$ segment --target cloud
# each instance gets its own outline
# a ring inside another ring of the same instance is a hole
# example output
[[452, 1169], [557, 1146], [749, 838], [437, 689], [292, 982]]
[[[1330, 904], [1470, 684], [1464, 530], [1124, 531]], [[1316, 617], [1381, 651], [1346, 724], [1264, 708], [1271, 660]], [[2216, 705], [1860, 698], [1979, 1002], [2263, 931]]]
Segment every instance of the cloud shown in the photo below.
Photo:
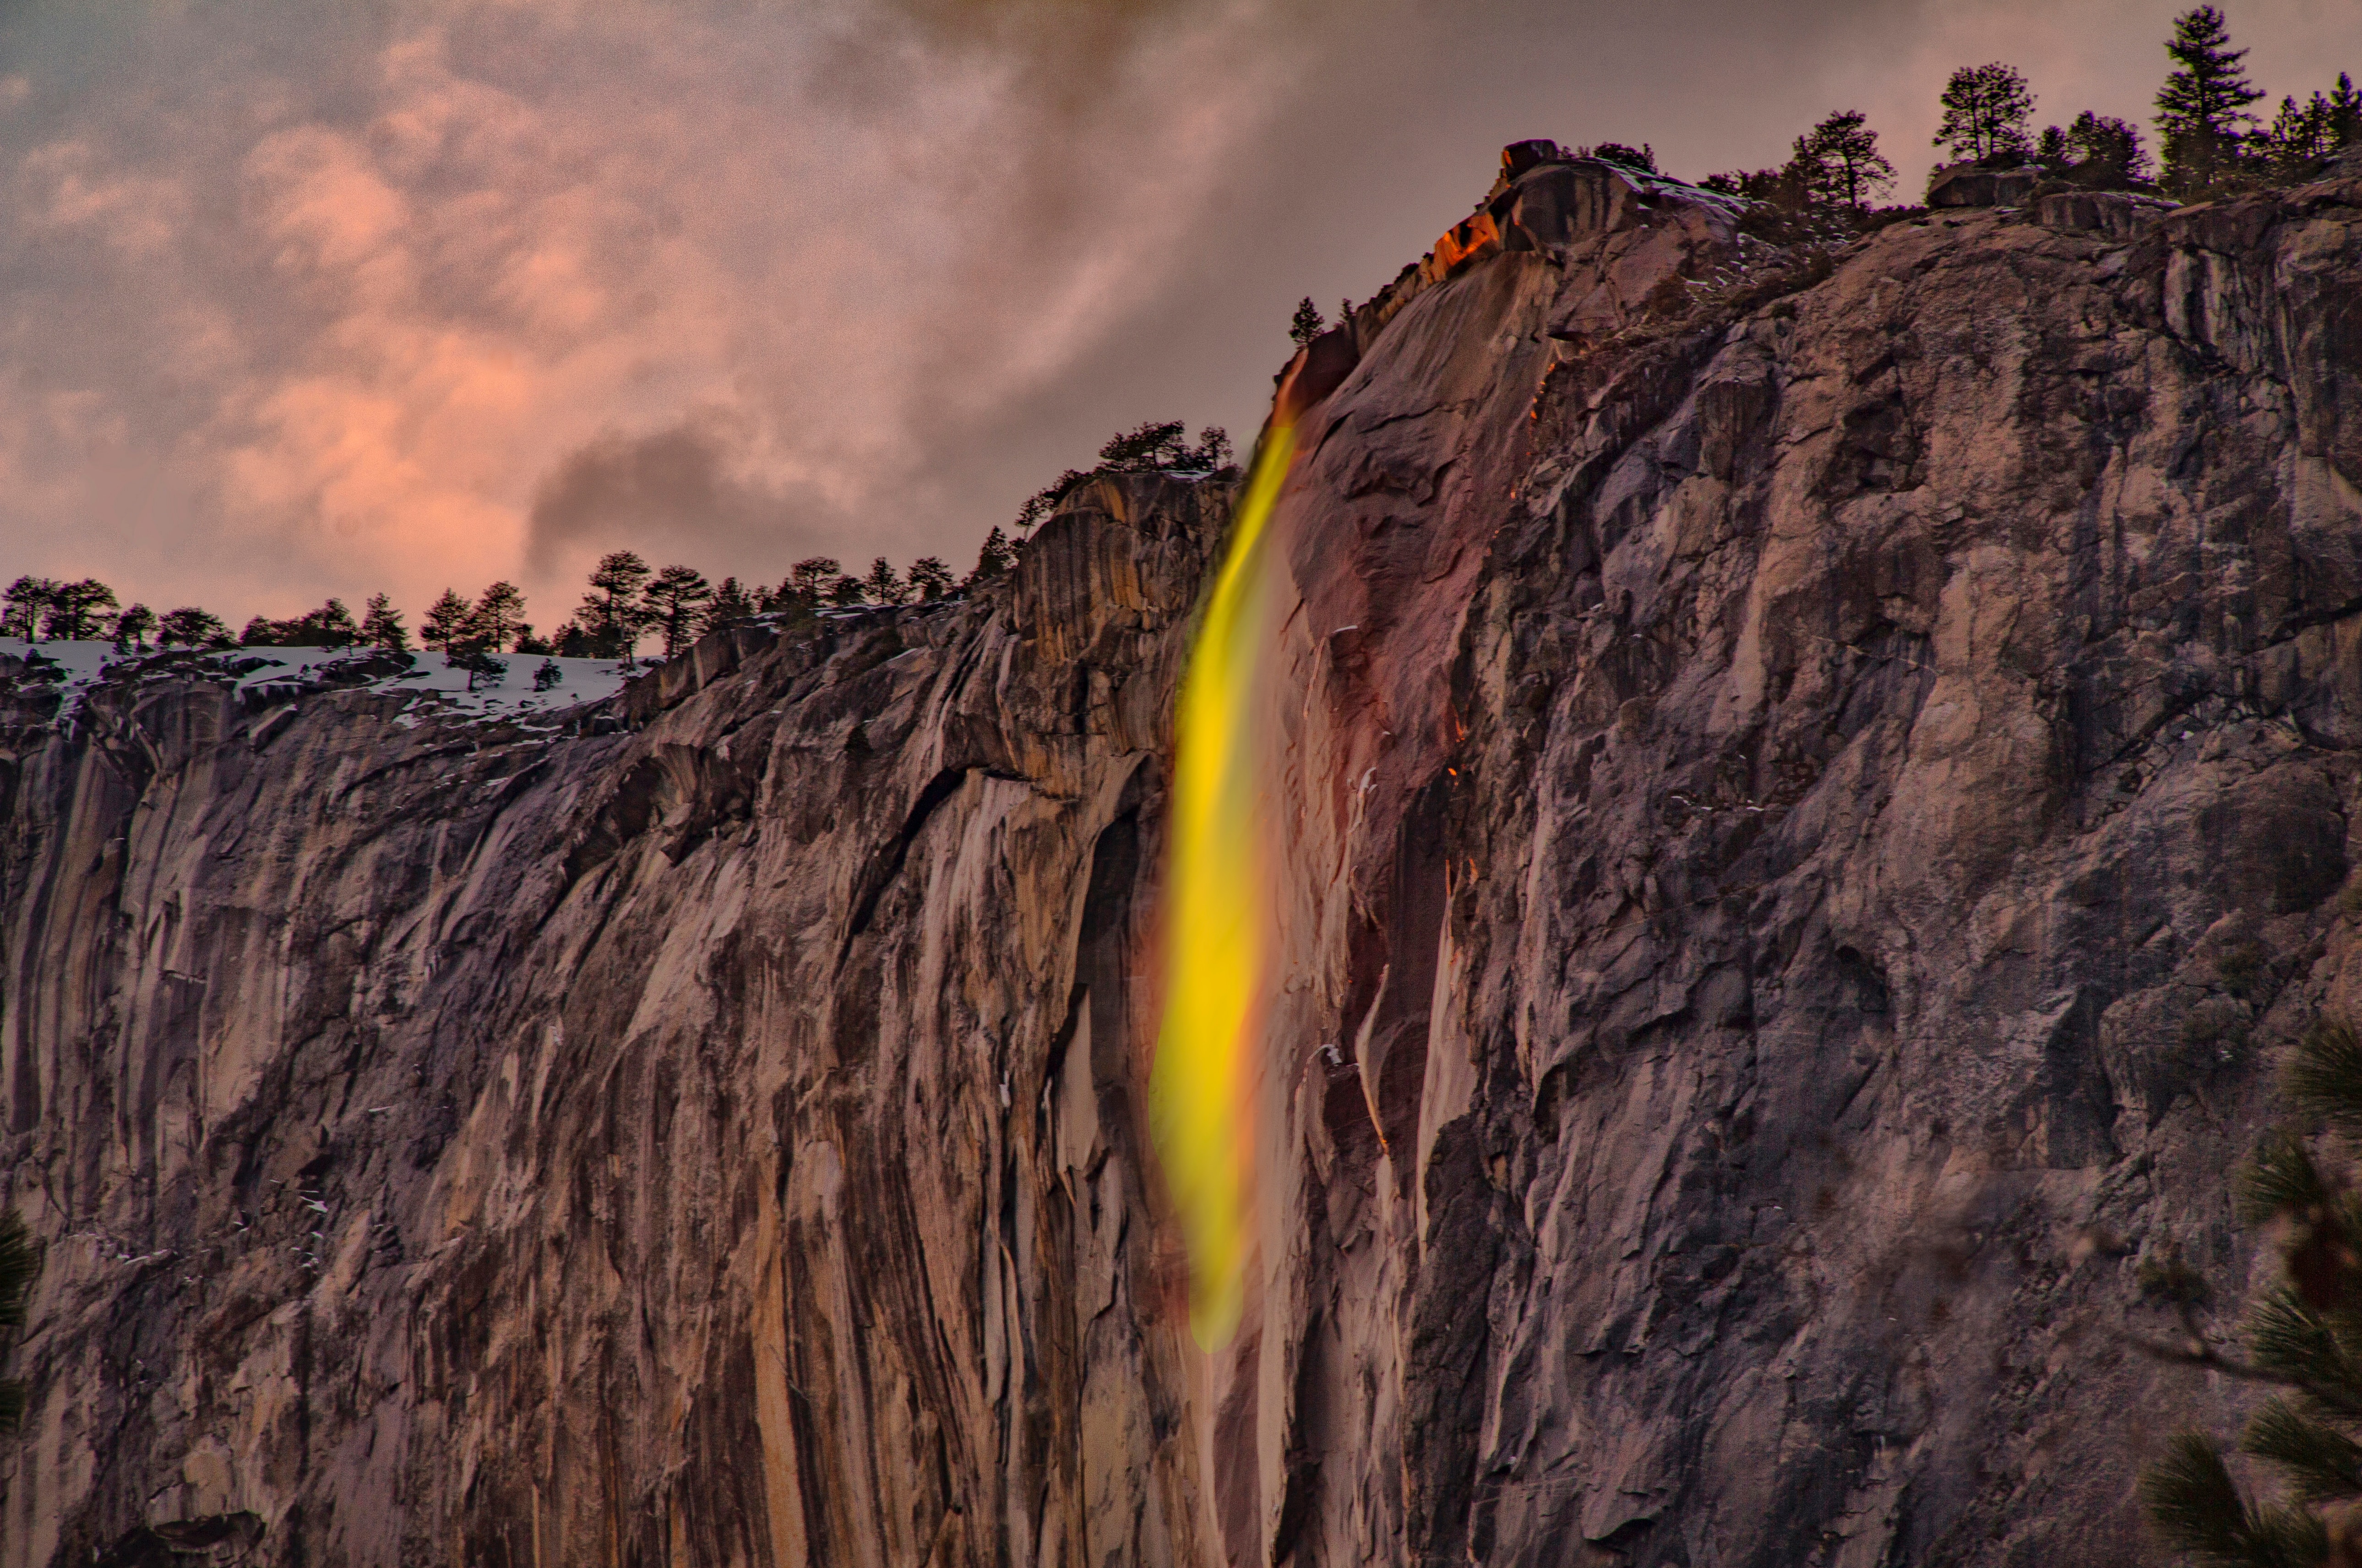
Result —
[[[385, 586], [412, 600], [457, 580], [523, 573], [529, 587], [558, 591], [576, 543], [634, 522], [704, 550], [709, 569], [771, 574], [812, 547], [956, 551], [1029, 487], [1014, 473], [988, 499], [938, 469], [944, 452], [1010, 447], [1004, 415], [1048, 386], [1182, 264], [1187, 229], [1253, 139], [1259, 100], [1284, 87], [1286, 63], [1269, 50], [1231, 58], [1268, 20], [1256, 6], [1225, 3], [984, 9], [916, 2], [897, 12], [855, 4], [750, 14], [737, 7], [450, 6], [317, 23], [296, 56], [273, 41], [281, 6], [193, 17], [166, 10], [74, 41], [119, 72], [79, 104], [34, 85], [50, 118], [13, 176], [32, 199], [0, 219], [0, 277], [24, 282], [9, 338], [34, 382], [94, 402], [160, 462], [149, 505], [79, 535], [94, 570], [189, 574], [233, 611]], [[0, 537], [41, 538], [51, 522], [0, 502]], [[50, 506], [98, 512], [103, 483], [93, 474]], [[72, 489], [69, 455], [24, 454]], [[174, 397], [156, 395], [158, 362], [183, 367]], [[181, 513], [177, 538], [150, 532], [157, 510]], [[62, 67], [64, 43], [18, 52]], [[88, 271], [94, 243], [114, 252], [104, 273]]]
[[[1029, 492], [1119, 429], [1158, 417], [1254, 428], [1297, 296], [1367, 295], [1466, 209], [1507, 139], [1645, 140], [1687, 172], [1765, 163], [1827, 108], [1860, 102], [1901, 162], [1932, 132], [1935, 94], [1951, 63], [2017, 58], [2053, 110], [2141, 114], [2173, 5], [2120, 0], [2065, 10], [2024, 0], [1768, 0], [1614, 9], [1541, 0], [815, 0], [756, 7], [728, 0], [399, 0], [325, 13], [274, 0], [233, 8], [165, 4], [0, 9], [0, 546], [6, 569], [106, 577], [138, 598], [200, 599], [233, 620], [387, 589], [414, 608], [446, 585], [509, 578], [569, 604], [583, 559], [624, 542], [719, 573], [774, 579], [800, 554], [963, 557]], [[2273, 92], [2305, 88], [2344, 12], [2325, 0], [2254, 0], [2235, 20]]]
[[541, 575], [579, 569], [608, 550], [629, 548], [663, 562], [690, 557], [707, 560], [718, 550], [731, 557], [806, 555], [820, 547], [819, 537], [798, 515], [811, 501], [748, 480], [734, 469], [737, 433], [725, 416], [710, 412], [637, 437], [609, 431], [570, 454], [543, 480], [531, 506], [529, 561]]

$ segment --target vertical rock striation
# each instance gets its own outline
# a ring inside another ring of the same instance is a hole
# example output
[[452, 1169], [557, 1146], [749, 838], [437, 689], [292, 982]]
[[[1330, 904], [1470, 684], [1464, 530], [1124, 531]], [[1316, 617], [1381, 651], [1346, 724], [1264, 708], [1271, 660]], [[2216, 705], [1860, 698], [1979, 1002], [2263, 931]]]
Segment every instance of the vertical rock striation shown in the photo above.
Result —
[[1278, 525], [1292, 593], [1269, 719], [1285, 740], [1286, 977], [1261, 1088], [1259, 1250], [1238, 1341], [1200, 1357], [1142, 1121], [1168, 715], [1198, 588], [1228, 517], [1220, 482], [1123, 475], [1087, 488], [970, 602], [719, 633], [567, 735], [419, 713], [371, 690], [243, 696], [196, 671], [119, 679], [61, 713], [20, 680], [6, 720], [0, 1031], [9, 1198], [51, 1244], [26, 1346], [33, 1419], [0, 1461], [0, 1553], [12, 1562], [904, 1564], [2131, 1562], [2140, 1408], [2222, 1416], [2236, 1396], [2137, 1360], [2098, 1331], [2132, 1303], [2133, 1257], [2174, 1237], [2236, 1275], [2221, 1176], [2268, 1108], [2274, 1044], [2362, 984], [2345, 886], [2362, 722], [2362, 177], [2156, 218], [2077, 207], [1933, 215], [1835, 249], [1772, 247], [1698, 193], [1526, 147], [1483, 210], [1331, 341], [1354, 367], [1311, 418]]

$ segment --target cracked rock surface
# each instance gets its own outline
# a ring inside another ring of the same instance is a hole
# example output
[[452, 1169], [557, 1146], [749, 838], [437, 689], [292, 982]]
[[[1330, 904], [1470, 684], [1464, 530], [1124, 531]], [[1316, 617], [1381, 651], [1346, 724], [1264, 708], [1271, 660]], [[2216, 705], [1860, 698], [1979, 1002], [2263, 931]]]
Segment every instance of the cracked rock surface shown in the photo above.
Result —
[[1080, 490], [1002, 580], [966, 602], [722, 632], [563, 731], [456, 716], [422, 723], [367, 689], [254, 701], [188, 668], [95, 686], [67, 719], [21, 678], [0, 700], [0, 1099], [7, 1197], [50, 1246], [17, 1369], [34, 1387], [27, 1431], [0, 1452], [0, 1560], [11, 1562], [843, 1564], [2131, 1563], [2146, 1554], [2130, 1484], [2170, 1423], [2233, 1420], [2244, 1397], [2123, 1350], [2136, 1258], [2177, 1241], [2236, 1295], [2253, 1262], [2223, 1177], [2268, 1119], [2276, 1055], [2321, 1010], [2362, 1010], [2350, 860], [2362, 742], [2362, 177], [2177, 213], [1944, 213], [1817, 250], [1750, 240], [1727, 206], [1561, 159], [1504, 182], [1484, 245], [1411, 271], [1351, 323], [1352, 373], [1309, 417], [1275, 536], [1292, 598], [1270, 697], [1286, 962], [1259, 1092], [1258, 1251], [1240, 1337], [1211, 1358], [1193, 1346], [1142, 1107], [1171, 704], [1199, 585], [1228, 524], [1227, 481], [1115, 475]]

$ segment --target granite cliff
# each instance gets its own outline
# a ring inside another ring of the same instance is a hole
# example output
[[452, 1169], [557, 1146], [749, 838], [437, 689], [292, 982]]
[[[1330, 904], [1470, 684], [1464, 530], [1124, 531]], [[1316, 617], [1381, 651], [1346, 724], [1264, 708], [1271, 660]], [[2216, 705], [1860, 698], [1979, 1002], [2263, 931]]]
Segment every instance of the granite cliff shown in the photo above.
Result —
[[2240, 1397], [2122, 1350], [2136, 1257], [2176, 1239], [2231, 1280], [2248, 1264], [2221, 1177], [2266, 1115], [2276, 1046], [2322, 1008], [2362, 1009], [2350, 824], [2362, 778], [2362, 176], [2158, 216], [2102, 195], [1929, 215], [1840, 245], [1778, 244], [1700, 193], [1527, 144], [1481, 210], [1314, 351], [1328, 372], [1277, 525], [1298, 603], [1281, 637], [1288, 968], [1262, 1092], [1260, 1248], [1239, 1338], [1211, 1358], [1193, 1345], [1142, 1108], [1170, 705], [1198, 590], [1229, 517], [1225, 478], [1103, 477], [1040, 529], [1010, 578], [961, 602], [733, 628], [563, 725], [458, 713], [327, 679], [253, 690], [187, 658], [123, 671], [66, 705], [17, 670], [0, 743], [0, 1090], [6, 1192], [50, 1248], [17, 1368], [35, 1389], [28, 1429], [0, 1457], [0, 1556], [14, 1563], [912, 1564], [2131, 1562], [2145, 1554], [2128, 1486], [2158, 1410], [2222, 1417]]

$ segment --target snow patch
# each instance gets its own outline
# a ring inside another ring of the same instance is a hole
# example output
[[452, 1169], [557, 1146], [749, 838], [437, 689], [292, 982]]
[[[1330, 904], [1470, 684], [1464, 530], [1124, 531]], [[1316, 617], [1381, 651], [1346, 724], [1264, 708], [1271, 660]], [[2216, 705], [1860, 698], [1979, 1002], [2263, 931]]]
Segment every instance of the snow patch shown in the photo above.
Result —
[[[451, 667], [440, 653], [412, 654], [410, 668], [337, 689], [418, 696], [450, 714], [480, 718], [520, 719], [549, 715], [610, 698], [622, 689], [627, 674], [614, 659], [550, 658], [533, 654], [494, 654], [489, 657], [504, 671], [497, 684], [480, 677], [477, 690], [469, 691], [469, 671]], [[285, 685], [290, 696], [320, 688], [315, 682], [334, 679], [333, 667], [388, 657], [368, 648], [241, 646], [196, 656], [207, 672], [232, 679], [240, 691]], [[0, 655], [57, 666], [65, 700], [61, 713], [67, 713], [117, 665], [136, 664], [156, 655], [117, 653], [110, 642], [0, 638]], [[557, 679], [546, 690], [535, 690], [536, 673], [554, 665]], [[405, 714], [405, 729], [419, 721]]]

